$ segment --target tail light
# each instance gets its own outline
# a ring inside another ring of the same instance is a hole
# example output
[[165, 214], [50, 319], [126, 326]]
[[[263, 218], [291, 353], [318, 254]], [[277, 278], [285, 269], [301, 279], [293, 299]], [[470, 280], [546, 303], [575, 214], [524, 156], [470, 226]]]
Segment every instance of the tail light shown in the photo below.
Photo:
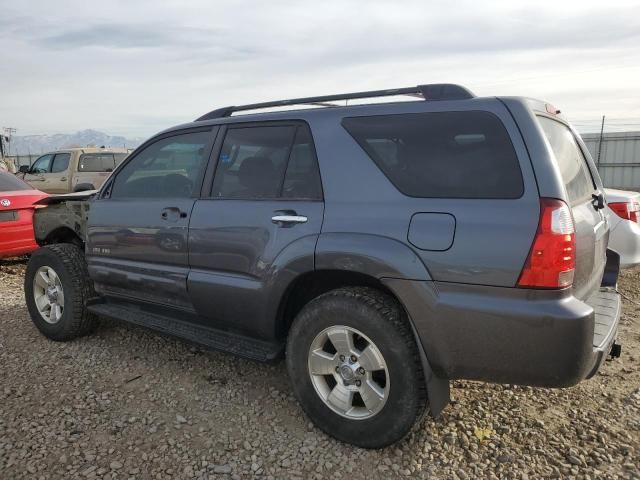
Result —
[[541, 209], [538, 227], [530, 252], [518, 282], [517, 286], [521, 288], [536, 288], [547, 289], [568, 287], [572, 285], [575, 271], [575, 233], [573, 219], [569, 208], [563, 201], [555, 199], [541, 199]]
[[627, 202], [616, 202], [608, 203], [609, 208], [617, 214], [620, 218], [632, 221], [638, 223], [639, 214], [640, 210], [640, 204], [635, 201], [631, 201]]

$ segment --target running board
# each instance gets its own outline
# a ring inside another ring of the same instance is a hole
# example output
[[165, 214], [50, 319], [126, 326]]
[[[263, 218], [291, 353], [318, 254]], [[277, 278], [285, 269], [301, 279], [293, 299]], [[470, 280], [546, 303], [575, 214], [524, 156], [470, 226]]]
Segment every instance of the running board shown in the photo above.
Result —
[[177, 337], [210, 349], [226, 352], [242, 357], [263, 362], [272, 362], [280, 358], [284, 350], [284, 344], [280, 342], [271, 342], [260, 340], [229, 332], [206, 327], [191, 323], [177, 320], [166, 316], [152, 313], [133, 307], [128, 307], [124, 305], [109, 303], [95, 303], [87, 306], [88, 311], [100, 317], [104, 317], [148, 328], [161, 333]]

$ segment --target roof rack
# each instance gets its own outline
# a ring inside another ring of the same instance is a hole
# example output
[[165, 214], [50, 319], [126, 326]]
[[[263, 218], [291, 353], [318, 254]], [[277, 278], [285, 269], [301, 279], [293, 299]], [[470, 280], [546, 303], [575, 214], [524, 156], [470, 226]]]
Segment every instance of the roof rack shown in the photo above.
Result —
[[343, 100], [359, 99], [401, 95], [420, 96], [427, 100], [458, 100], [474, 98], [474, 94], [464, 87], [454, 84], [429, 84], [412, 87], [369, 91], [300, 98], [274, 101], [236, 106], [223, 107], [212, 111], [196, 119], [196, 121], [202, 121], [220, 118], [228, 117], [235, 112], [267, 108], [306, 104], [318, 106], [336, 107], [328, 102]]

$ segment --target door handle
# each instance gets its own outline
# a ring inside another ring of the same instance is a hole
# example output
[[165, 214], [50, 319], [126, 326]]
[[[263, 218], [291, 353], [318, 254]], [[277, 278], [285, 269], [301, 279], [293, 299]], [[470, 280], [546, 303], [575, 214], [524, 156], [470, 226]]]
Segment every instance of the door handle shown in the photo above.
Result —
[[306, 216], [296, 215], [276, 215], [272, 217], [272, 222], [276, 224], [294, 224], [305, 223], [309, 220]]
[[163, 220], [175, 221], [179, 218], [187, 218], [187, 212], [182, 211], [178, 208], [174, 207], [169, 207], [162, 210], [161, 216]]
[[67, 180], [67, 178], [65, 177], [63, 177], [59, 180], [62, 182], [66, 182]]

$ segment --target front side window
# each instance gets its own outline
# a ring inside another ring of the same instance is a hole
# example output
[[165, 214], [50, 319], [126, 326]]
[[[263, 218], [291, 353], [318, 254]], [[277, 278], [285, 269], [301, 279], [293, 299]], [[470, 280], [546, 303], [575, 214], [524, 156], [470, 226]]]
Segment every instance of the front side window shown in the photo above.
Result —
[[52, 166], [51, 171], [53, 173], [58, 173], [65, 172], [68, 168], [70, 160], [71, 154], [69, 153], [60, 153], [55, 155]]
[[78, 166], [78, 171], [85, 172], [111, 172], [115, 167], [114, 155], [109, 153], [98, 153], [94, 154], [85, 154], [81, 155]]
[[512, 199], [518, 198], [523, 194], [524, 188], [519, 162], [508, 133], [499, 118], [489, 112], [475, 111], [461, 112], [441, 112], [344, 118], [342, 125], [402, 194], [414, 197]]
[[35, 161], [31, 168], [30, 173], [38, 174], [50, 172], [51, 163], [54, 156], [53, 154], [48, 154], [40, 157]]
[[158, 140], [137, 153], [118, 173], [110, 193], [111, 198], [126, 198], [130, 197], [147, 198], [179, 198], [192, 196], [196, 191], [196, 184], [206, 161], [207, 148], [211, 135], [211, 131], [180, 134]]
[[571, 203], [591, 198], [591, 194], [595, 191], [595, 185], [588, 168], [587, 161], [569, 128], [560, 122], [545, 117], [539, 116], [538, 120], [553, 151], [555, 157]]

